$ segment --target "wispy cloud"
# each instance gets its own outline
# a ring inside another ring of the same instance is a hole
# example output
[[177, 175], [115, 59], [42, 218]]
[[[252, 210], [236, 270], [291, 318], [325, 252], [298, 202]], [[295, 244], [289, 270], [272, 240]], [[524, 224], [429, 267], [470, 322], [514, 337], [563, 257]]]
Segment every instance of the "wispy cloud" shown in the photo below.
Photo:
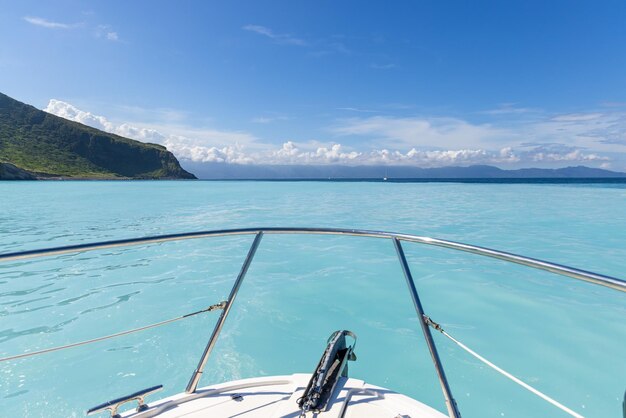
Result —
[[626, 112], [622, 111], [601, 112], [593, 111], [589, 112], [571, 113], [551, 116], [525, 127], [526, 131], [531, 135], [527, 136], [546, 142], [558, 142], [581, 148], [591, 149], [595, 151], [625, 153], [626, 149]]
[[303, 47], [307, 47], [307, 55], [314, 57], [322, 57], [330, 55], [350, 55], [354, 53], [343, 41], [343, 36], [335, 35], [329, 38], [322, 38], [306, 40], [289, 33], [277, 33], [273, 30], [265, 26], [250, 24], [242, 27], [242, 29], [271, 39], [274, 43], [282, 45], [289, 45]]
[[109, 41], [116, 42], [120, 41], [119, 34], [109, 25], [100, 24], [96, 27], [95, 32], [95, 37], [105, 39]]
[[249, 24], [241, 28], [244, 30], [256, 33], [260, 35], [265, 36], [271, 39], [275, 42], [279, 44], [301, 46], [305, 46], [309, 44], [305, 40], [296, 37], [290, 34], [282, 34], [276, 33], [269, 28], [259, 25], [253, 25]]
[[96, 25], [87, 24], [83, 22], [79, 23], [73, 23], [71, 24], [51, 21], [40, 17], [27, 16], [22, 19], [33, 25], [43, 27], [49, 29], [57, 29], [66, 30], [79, 28], [83, 27], [91, 31], [96, 38], [99, 38], [114, 42], [121, 41], [119, 33], [112, 28], [111, 25], [100, 24]]
[[357, 108], [353, 107], [339, 107], [341, 108], [337, 108], [337, 110], [352, 112], [367, 113], [377, 113], [377, 111], [368, 109]]
[[503, 143], [502, 139], [512, 140], [515, 134], [509, 131], [487, 124], [473, 124], [461, 119], [446, 117], [405, 117], [374, 116], [370, 117], [352, 118], [341, 120], [330, 130], [338, 136], [356, 136], [364, 138], [371, 138], [373, 142], [395, 148], [430, 147], [448, 147], [458, 149], [469, 147], [478, 147], [491, 146], [495, 143]]
[[488, 115], [515, 115], [533, 113], [540, 112], [540, 110], [526, 107], [519, 107], [514, 103], [501, 103], [497, 108], [479, 112]]
[[398, 68], [398, 67], [396, 64], [392, 63], [381, 64], [377, 63], [372, 63], [371, 65], [370, 63], [370, 68], [376, 69], [379, 70], [388, 70]]
[[574, 113], [552, 114], [532, 109], [521, 111], [510, 111], [507, 116], [504, 112], [496, 114], [489, 123], [475, 123], [459, 118], [410, 116], [406, 117], [388, 116], [353, 117], [339, 120], [330, 128], [331, 132], [340, 137], [345, 136], [395, 148], [426, 147], [457, 149], [468, 147], [493, 149], [497, 145], [518, 146], [530, 142], [546, 144], [557, 143], [577, 148], [603, 152], [626, 153], [626, 112], [621, 111], [601, 112], [595, 111]]
[[75, 28], [81, 26], [81, 23], [77, 23], [71, 24], [57, 22], [51, 21], [43, 18], [37, 17], [27, 16], [23, 18], [26, 22], [34, 25], [50, 29], [70, 29]]
[[558, 115], [552, 118], [553, 121], [560, 122], [582, 122], [596, 120], [601, 118], [604, 115], [600, 113], [577, 113], [575, 114], [570, 114]]
[[260, 116], [252, 119], [251, 122], [259, 124], [269, 124], [277, 121], [281, 121], [288, 120], [289, 118], [285, 116]]
[[344, 42], [333, 40], [327, 40], [323, 39], [315, 41], [315, 46], [316, 50], [309, 52], [309, 55], [315, 57], [321, 57], [338, 54], [345, 55], [352, 55], [353, 51], [346, 46]]
[[615, 107], [626, 107], [626, 102], [610, 101], [606, 101], [601, 103], [601, 106], [606, 107], [614, 108]]

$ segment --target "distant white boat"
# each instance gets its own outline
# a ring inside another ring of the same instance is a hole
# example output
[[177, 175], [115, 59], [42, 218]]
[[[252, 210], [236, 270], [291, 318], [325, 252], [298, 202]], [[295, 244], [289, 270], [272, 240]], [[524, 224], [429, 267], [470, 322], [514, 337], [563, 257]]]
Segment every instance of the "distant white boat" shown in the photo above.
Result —
[[[203, 417], [296, 418], [446, 418], [444, 414], [413, 398], [348, 376], [348, 362], [356, 360], [355, 349], [356, 335], [349, 331], [343, 330], [333, 332], [327, 342], [317, 366], [313, 372], [239, 380], [198, 388], [202, 374], [264, 234], [311, 234], [342, 235], [389, 239], [394, 245], [421, 328], [439, 379], [449, 418], [460, 418], [460, 412], [449, 385], [430, 330], [438, 331], [480, 361], [571, 416], [582, 418], [580, 415], [490, 362], [445, 332], [442, 327], [425, 314], [401, 242], [418, 243], [462, 251], [515, 263], [626, 292], [626, 281], [611, 277], [482, 247], [414, 235], [378, 231], [320, 228], [253, 228], [246, 229], [206, 231], [121, 240], [4, 254], [0, 254], [0, 262], [151, 243], [233, 235], [255, 235], [254, 240], [227, 299], [200, 311], [162, 322], [74, 344], [2, 358], [0, 362], [67, 349], [156, 327], [208, 311], [220, 310], [221, 314], [184, 392], [146, 404], [145, 397], [162, 389], [161, 384], [106, 402], [87, 411], [88, 415], [108, 411], [113, 418], [199, 418]], [[135, 409], [120, 413], [118, 409], [129, 402], [138, 402]]]

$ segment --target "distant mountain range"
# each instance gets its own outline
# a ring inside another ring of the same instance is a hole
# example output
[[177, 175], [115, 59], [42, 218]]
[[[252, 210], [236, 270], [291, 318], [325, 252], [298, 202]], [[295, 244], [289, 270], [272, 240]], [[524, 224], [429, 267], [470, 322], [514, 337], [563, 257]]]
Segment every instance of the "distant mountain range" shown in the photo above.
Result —
[[182, 169], [174, 155], [161, 145], [144, 143], [101, 131], [42, 111], [0, 93], [0, 179], [66, 178], [91, 179], [194, 179], [194, 175]]
[[282, 165], [243, 165], [219, 163], [198, 163], [182, 160], [182, 165], [188, 170], [195, 173], [200, 179], [381, 179], [385, 177], [392, 179], [529, 179], [544, 178], [548, 179], [585, 178], [626, 178], [626, 173], [617, 172], [606, 170], [581, 166], [554, 169], [529, 168], [513, 170], [503, 170], [494, 166], [480, 165], [461, 167], [422, 168], [406, 166], [349, 166], [327, 165], [310, 166]]

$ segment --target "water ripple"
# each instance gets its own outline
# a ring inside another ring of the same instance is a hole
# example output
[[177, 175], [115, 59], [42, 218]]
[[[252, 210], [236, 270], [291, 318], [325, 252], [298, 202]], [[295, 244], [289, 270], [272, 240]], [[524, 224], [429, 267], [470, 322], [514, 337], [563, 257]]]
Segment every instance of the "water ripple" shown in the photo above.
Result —
[[81, 315], [109, 308], [129, 301], [132, 297], [141, 293], [141, 291], [136, 291], [120, 296], [118, 296], [116, 301], [112, 303], [99, 306], [84, 310], [79, 313]]
[[62, 331], [64, 326], [76, 321], [79, 318], [77, 317], [61, 322], [53, 326], [40, 326], [22, 330], [16, 330], [12, 328], [0, 330], [0, 343], [4, 343], [9, 341], [15, 338], [31, 335], [40, 334], [50, 334]]

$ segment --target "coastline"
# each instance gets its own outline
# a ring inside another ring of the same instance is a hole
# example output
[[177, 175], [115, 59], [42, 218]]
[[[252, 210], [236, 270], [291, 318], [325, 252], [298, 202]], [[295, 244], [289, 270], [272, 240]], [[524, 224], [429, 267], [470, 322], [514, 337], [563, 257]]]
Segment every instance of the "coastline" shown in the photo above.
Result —
[[243, 178], [239, 179], [227, 178], [211, 178], [207, 179], [199, 178], [194, 179], [182, 178], [161, 178], [105, 177], [99, 178], [85, 177], [42, 176], [34, 176], [30, 178], [0, 178], [0, 182], [40, 181], [49, 182], [105, 182], [109, 181], [116, 182], [130, 181], [134, 182], [143, 181], [178, 181], [213, 182], [231, 182], [235, 183], [242, 182], [268, 182], [287, 183], [291, 182], [314, 183], [390, 183], [397, 184], [420, 183], [454, 183], [477, 184], [558, 184], [562, 185], [573, 184], [626, 184], [626, 177], [608, 177], [604, 178], [594, 177], [550, 178], [391, 178], [387, 179], [377, 178]]

